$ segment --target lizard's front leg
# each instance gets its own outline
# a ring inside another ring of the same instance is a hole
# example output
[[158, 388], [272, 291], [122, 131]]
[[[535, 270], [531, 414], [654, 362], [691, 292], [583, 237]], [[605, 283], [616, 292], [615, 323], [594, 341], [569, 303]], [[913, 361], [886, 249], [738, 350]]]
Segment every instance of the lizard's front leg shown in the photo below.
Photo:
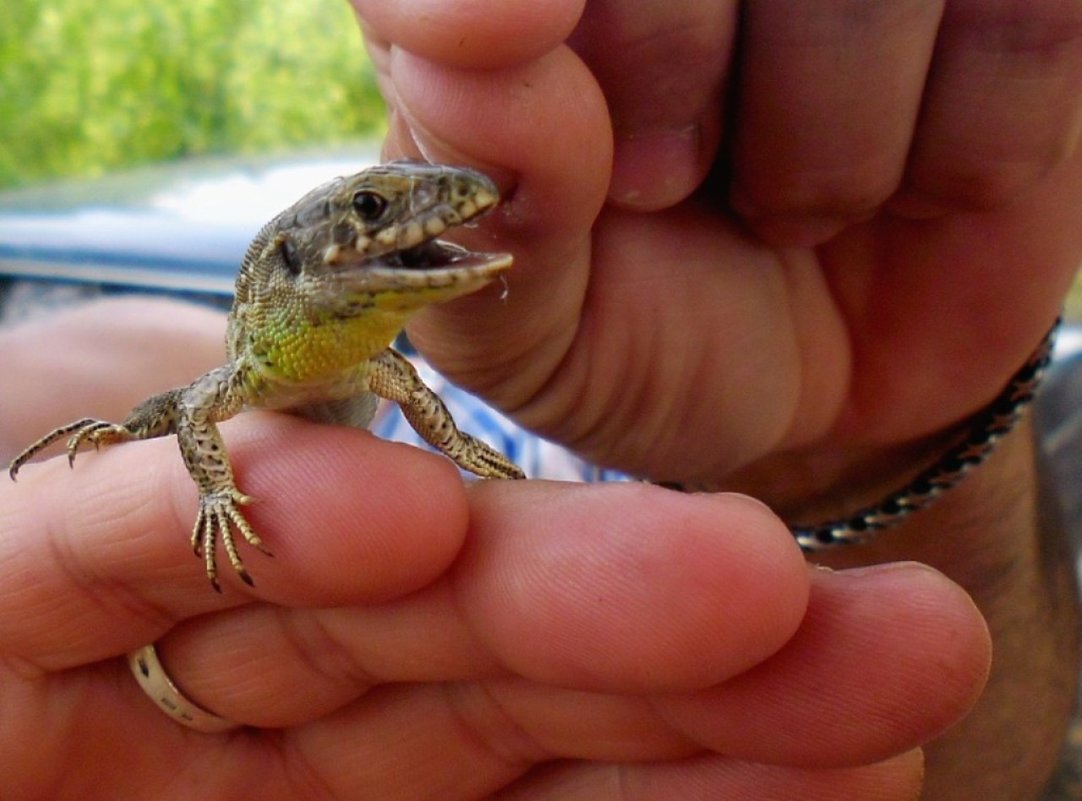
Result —
[[230, 401], [237, 394], [229, 389], [233, 374], [228, 366], [208, 373], [184, 390], [178, 404], [177, 436], [183, 460], [199, 491], [199, 510], [191, 535], [192, 551], [204, 557], [207, 576], [215, 590], [222, 591], [217, 578], [216, 543], [220, 537], [232, 566], [240, 578], [251, 586], [253, 582], [242, 562], [232, 532], [235, 527], [250, 545], [269, 555], [268, 551], [241, 512], [239, 506], [250, 503], [252, 499], [237, 488], [232, 469], [222, 438], [214, 421], [231, 417], [240, 405]]
[[95, 447], [126, 441], [153, 438], [176, 433], [184, 461], [199, 490], [199, 511], [192, 533], [193, 551], [204, 556], [208, 578], [218, 591], [215, 545], [219, 534], [233, 567], [245, 582], [253, 584], [238, 554], [231, 527], [235, 527], [251, 545], [267, 552], [237, 507], [251, 500], [237, 489], [222, 439], [213, 420], [231, 416], [237, 409], [227, 400], [232, 396], [228, 390], [232, 370], [227, 366], [210, 372], [187, 387], [170, 390], [154, 396], [135, 407], [120, 424], [87, 417], [55, 429], [29, 446], [11, 461], [8, 473], [14, 481], [20, 468], [36, 454], [65, 437], [69, 463], [73, 465], [78, 449], [87, 442]]
[[519, 467], [485, 443], [458, 429], [450, 413], [442, 401], [421, 379], [416, 370], [406, 358], [389, 347], [371, 360], [368, 378], [369, 389], [375, 394], [398, 403], [406, 419], [423, 439], [449, 457], [463, 469], [486, 478], [522, 479], [526, 476]]

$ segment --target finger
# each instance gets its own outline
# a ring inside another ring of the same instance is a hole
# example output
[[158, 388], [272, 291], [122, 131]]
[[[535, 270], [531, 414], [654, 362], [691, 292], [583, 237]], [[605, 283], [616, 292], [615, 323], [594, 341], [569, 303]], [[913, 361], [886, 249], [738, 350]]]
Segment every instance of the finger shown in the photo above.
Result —
[[[689, 753], [688, 745], [754, 762], [822, 768], [850, 767], [884, 759], [920, 747], [964, 715], [979, 696], [988, 672], [990, 648], [986, 626], [971, 601], [959, 587], [925, 566], [901, 565], [818, 576], [807, 615], [796, 635], [778, 653], [744, 673], [700, 692], [647, 697], [648, 711], [626, 703], [619, 718], [601, 696], [514, 682], [485, 682], [483, 698], [512, 719], [514, 727], [549, 752], [566, 757], [615, 761], [672, 758]], [[653, 752], [634, 749], [635, 743], [649, 744]], [[484, 710], [481, 699], [474, 699], [473, 709]]]
[[[778, 603], [777, 571], [773, 600], [763, 577], [724, 604], [727, 583], [737, 568], [720, 568], [721, 559], [662, 537], [675, 571], [681, 570], [683, 592], [671, 592], [667, 572], [625, 569], [605, 582], [589, 541], [575, 553], [577, 582], [569, 584], [551, 548], [526, 556], [512, 551], [491, 561], [504, 565], [494, 597], [481, 603], [462, 593], [445, 603], [456, 611], [412, 616], [392, 607], [381, 622], [371, 614], [281, 618], [250, 627], [224, 625], [225, 614], [191, 622], [164, 641], [169, 670], [198, 703], [235, 719], [277, 727], [325, 714], [364, 715], [367, 696], [354, 701], [374, 684], [461, 681], [451, 689], [402, 704], [422, 704], [430, 735], [438, 740], [456, 736], [436, 728], [441, 720], [498, 753], [500, 742], [523, 742], [522, 760], [553, 758], [634, 760], [682, 757], [704, 747], [736, 758], [809, 767], [851, 767], [918, 747], [961, 716], [979, 693], [987, 670], [989, 645], [984, 623], [965, 594], [937, 573], [912, 566], [816, 577], [817, 591], [800, 630], [776, 654], [767, 647], [780, 613], [758, 616]], [[761, 660], [757, 666], [736, 676], [731, 672], [739, 654]], [[673, 696], [671, 688], [705, 683], [709, 688]], [[692, 563], [709, 567], [712, 581], [699, 581]], [[492, 581], [479, 572], [473, 579], [482, 589]], [[398, 760], [413, 762], [422, 755], [399, 754]], [[733, 553], [729, 565], [750, 566]], [[467, 680], [511, 674], [502, 679]]]
[[[503, 725], [484, 728], [468, 718], [459, 720], [425, 702], [442, 692], [434, 687], [410, 693], [401, 688], [390, 688], [343, 714], [298, 730], [290, 745], [320, 775], [326, 775], [332, 763], [343, 767], [332, 787], [344, 797], [416, 798], [432, 787], [454, 788], [453, 798], [477, 798], [511, 783], [533, 764], [555, 758], [532, 742], [528, 735]], [[798, 771], [736, 765], [721, 757], [704, 757], [705, 770], [682, 775], [681, 765], [625, 767], [632, 789], [648, 794], [631, 798], [687, 798], [685, 793], [662, 794], [665, 786], [689, 787], [705, 781], [722, 787], [751, 788], [757, 778], [768, 787], [800, 787], [804, 781], [816, 793], [809, 798], [865, 798], [859, 795], [829, 795], [832, 780], [857, 787], [870, 783], [872, 776], [848, 776], [842, 771], [816, 780]], [[880, 772], [879, 778], [894, 780], [893, 789], [910, 791], [920, 775], [912, 755], [894, 767]], [[387, 792], [407, 767], [413, 779], [412, 795]], [[886, 785], [883, 799], [915, 798], [915, 793], [891, 794], [892, 785]], [[750, 798], [805, 798], [801, 793], [790, 795], [754, 795]], [[584, 770], [588, 781], [593, 779], [591, 765]], [[391, 717], [399, 720], [392, 728], [387, 722]], [[740, 794], [702, 797], [745, 797]], [[412, 732], [405, 742], [402, 736], [403, 730]], [[560, 796], [542, 793], [541, 798]]]
[[[708, 788], [707, 795], [746, 798], [909, 798], [890, 792], [919, 774], [919, 756], [911, 754], [881, 765], [819, 772], [743, 764], [725, 757], [672, 755], [678, 762], [619, 766], [564, 762], [527, 773], [536, 761], [554, 758], [543, 743], [531, 742], [532, 733], [510, 729], [490, 701], [488, 719], [457, 716], [454, 687], [389, 687], [329, 718], [301, 729], [282, 731], [243, 730], [216, 736], [195, 736], [153, 707], [121, 664], [115, 661], [50, 678], [48, 699], [26, 724], [34, 737], [12, 737], [0, 754], [6, 789], [17, 797], [88, 797], [85, 776], [93, 776], [93, 797], [187, 798], [195, 780], [210, 797], [257, 797], [271, 801], [308, 797], [334, 789], [342, 797], [376, 797], [390, 801], [420, 797], [477, 798], [501, 788], [511, 798], [607, 798], [619, 773], [638, 798], [687, 798], [694, 788]], [[582, 724], [605, 710], [586, 706], [576, 716]], [[36, 691], [23, 688], [7, 697], [24, 701]], [[613, 740], [628, 739], [626, 726], [613, 729]], [[116, 753], [140, 753], [137, 761], [115, 759]], [[666, 758], [665, 752], [654, 749], [655, 758]], [[626, 714], [611, 723], [627, 723]], [[658, 737], [645, 734], [645, 745]], [[9, 723], [16, 717], [7, 706]], [[66, 770], [54, 771], [62, 760]]]
[[[28, 695], [47, 689], [49, 703], [41, 702], [34, 721], [22, 724], [33, 736], [15, 737], [0, 750], [0, 766], [5, 772], [5, 789], [16, 797], [147, 798], [174, 801], [191, 798], [192, 787], [198, 785], [208, 798], [259, 798], [268, 801], [292, 801], [299, 798], [378, 798], [382, 801], [413, 801], [418, 798], [477, 799], [497, 790], [533, 764], [527, 754], [534, 751], [525, 740], [497, 742], [470, 736], [444, 699], [445, 689], [435, 686], [385, 688], [339, 713], [302, 728], [282, 731], [242, 729], [218, 735], [194, 734], [160, 711], [141, 691], [125, 666], [116, 661], [64, 673], [11, 694], [23, 703]], [[117, 756], [137, 752], [141, 758], [128, 761]], [[15, 717], [10, 706], [4, 706], [8, 721]]]
[[[392, 52], [390, 66], [401, 118], [409, 125], [409, 138], [391, 142], [392, 147], [433, 156], [435, 160], [466, 160], [493, 169], [498, 176], [517, 179], [503, 206], [523, 217], [520, 227], [543, 228], [552, 239], [588, 228], [603, 201], [611, 152], [611, 133], [603, 95], [582, 62], [567, 49], [561, 49], [518, 69], [485, 72], [447, 69], [399, 50]], [[543, 211], [531, 207], [539, 195], [553, 196], [563, 192], [563, 202]]]
[[[539, 761], [574, 757], [578, 748], [592, 759], [670, 759], [690, 756], [689, 741], [655, 717], [664, 702], [604, 697], [513, 682], [448, 685], [401, 684], [383, 687], [321, 719], [298, 729], [274, 732], [246, 731], [224, 739], [183, 736], [176, 724], [153, 707], [130, 680], [108, 682], [121, 696], [85, 690], [76, 721], [108, 742], [122, 742], [138, 735], [147, 754], [162, 753], [164, 758], [146, 760], [175, 778], [177, 766], [199, 764], [213, 754], [212, 766], [200, 774], [210, 787], [236, 787], [237, 782], [267, 798], [296, 797], [298, 780], [334, 790], [344, 797], [414, 798], [440, 788], [455, 788], [451, 797], [473, 798], [508, 784]], [[797, 687], [793, 704], [804, 704], [807, 686], [822, 687], [817, 650], [837, 649], [840, 642], [853, 660], [852, 668], [836, 673], [838, 695], [867, 699], [878, 691], [895, 696], [895, 673], [908, 686], [907, 720], [885, 721], [875, 716], [883, 707], [873, 702], [866, 709], [868, 729], [892, 731], [898, 743], [929, 725], [911, 720], [939, 715], [941, 692], [952, 693], [953, 645], [912, 624], [910, 610], [895, 614], [915, 594], [931, 627], [951, 616], [930, 614], [942, 604], [952, 608], [950, 593], [922, 591], [913, 571], [895, 570], [891, 582], [873, 573], [849, 575], [855, 587], [827, 580], [816, 594], [829, 615], [848, 612], [869, 596], [875, 600], [853, 618], [871, 617], [891, 648], [866, 650], [869, 642], [841, 621], [836, 628], [823, 627], [791, 657], [785, 648], [775, 658], [808, 664], [808, 679], [784, 671], [758, 701], [768, 714], [786, 705], [787, 687]], [[784, 761], [794, 740], [821, 745], [819, 758], [860, 765], [869, 750], [855, 735], [844, 743], [830, 733], [844, 726], [852, 706], [846, 702], [840, 715], [828, 700], [819, 699], [799, 722], [803, 730], [774, 733], [782, 748], [770, 754], [772, 762]], [[755, 717], [740, 709], [718, 710], [707, 693], [701, 692], [715, 725], [745, 730], [753, 740], [759, 732]], [[759, 777], [787, 787], [785, 771]], [[912, 670], [911, 651], [928, 663], [925, 671]], [[966, 625], [947, 628], [947, 639], [965, 633]], [[791, 727], [791, 719], [776, 722]]]
[[[290, 733], [288, 753], [296, 755], [343, 797], [418, 798], [435, 788], [448, 788], [441, 797], [476, 799], [512, 783], [535, 763], [556, 758], [524, 733], [499, 723], [499, 710], [491, 710], [487, 722], [457, 717], [451, 707], [443, 703], [443, 690], [433, 687], [413, 689], [387, 688], [340, 714]], [[631, 789], [644, 794], [632, 798], [687, 798], [686, 793], [662, 794], [664, 787], [693, 787], [707, 781], [709, 786], [749, 788], [761, 780], [766, 789], [807, 786], [813, 796], [752, 794], [749, 798], [866, 798], [862, 795], [828, 795], [832, 782], [837, 788], [868, 786], [875, 777], [885, 782], [880, 795], [869, 798], [915, 798], [911, 791], [919, 778], [919, 757], [912, 755], [872, 773], [838, 771], [818, 778], [800, 771], [741, 765], [723, 757], [703, 757], [689, 764], [625, 766]], [[594, 766], [586, 765], [582, 774], [596, 790]], [[409, 787], [401, 788], [402, 777], [407, 770], [411, 780]], [[541, 798], [561, 796], [542, 793]]]
[[840, 799], [860, 799], [864, 801], [912, 801], [920, 796], [923, 761], [920, 751], [913, 751], [876, 764], [846, 769], [808, 770], [743, 762], [722, 756], [710, 755], [659, 764], [558, 763], [539, 767], [501, 794], [501, 801], [606, 801], [666, 801], [670, 799], [729, 798], [745, 801], [772, 801], [798, 798], [804, 801], [836, 801]]
[[[9, 669], [10, 661], [0, 672], [5, 698], [4, 747], [0, 749], [0, 770], [3, 774], [5, 796], [13, 798], [101, 798], [118, 799], [153, 798], [165, 801], [190, 794], [193, 766], [201, 766], [200, 781], [216, 788], [222, 786], [222, 750], [225, 736], [198, 736], [176, 724], [162, 726], [170, 720], [145, 697], [122, 660], [112, 660], [83, 668], [31, 679]], [[229, 797], [218, 793], [210, 791], [212, 797]], [[139, 758], [124, 758], [137, 753]]]
[[[547, 684], [605, 691], [644, 692], [706, 686], [756, 664], [788, 640], [803, 616], [807, 577], [802, 557], [793, 547], [787, 530], [765, 506], [747, 497], [731, 495], [684, 496], [642, 485], [614, 485], [604, 488], [558, 485], [543, 513], [536, 512], [538, 499], [520, 491], [502, 500], [502, 487], [483, 487], [475, 497], [472, 534], [454, 573], [458, 601], [473, 614], [473, 630], [513, 673]], [[559, 521], [562, 532], [554, 536], [552, 521]], [[532, 637], [522, 639], [525, 622]]]
[[369, 44], [374, 40], [382, 47], [395, 45], [431, 60], [451, 66], [470, 68], [491, 68], [522, 63], [552, 50], [564, 40], [581, 14], [584, 0], [555, 0], [541, 4], [527, 0], [495, 2], [446, 3], [439, 0], [405, 0], [389, 4], [380, 0], [350, 0], [362, 19]]
[[[378, 798], [384, 801], [412, 801], [418, 798], [475, 799], [494, 791], [528, 767], [528, 762], [508, 761], [516, 747], [493, 749], [493, 744], [465, 736], [440, 698], [444, 691], [440, 687], [393, 688], [364, 700], [365, 704], [297, 731], [238, 730], [219, 735], [194, 734], [157, 709], [144, 695], [119, 659], [32, 683], [5, 693], [5, 724], [10, 730], [19, 724], [27, 736], [6, 738], [0, 753], [0, 769], [4, 769], [5, 793], [18, 798], [149, 798], [171, 801], [191, 798], [194, 785], [207, 798], [257, 798], [273, 801], [312, 798]], [[42, 696], [32, 721], [19, 718], [32, 709], [24, 703], [33, 695]], [[125, 759], [122, 755], [138, 753], [139, 759]]]
[[[251, 416], [226, 430], [241, 489], [257, 499], [244, 512], [276, 556], [272, 560], [250, 549], [243, 553], [256, 582], [255, 589], [218, 595], [210, 589], [200, 561], [193, 557], [187, 540], [196, 514], [195, 489], [170, 441], [133, 443], [80, 457], [73, 473], [59, 459], [25, 470], [18, 483], [0, 482], [0, 559], [6, 576], [0, 594], [0, 642], [5, 653], [46, 669], [58, 669], [114, 655], [156, 638], [177, 620], [247, 602], [253, 596], [283, 604], [327, 605], [381, 601], [412, 591], [435, 579], [453, 559], [465, 533], [467, 514], [461, 480], [447, 460], [404, 445], [382, 442], [361, 431], [315, 425], [283, 416]], [[236, 589], [244, 588], [226, 566], [222, 580]], [[343, 492], [339, 482], [348, 474], [356, 490]]]
[[[517, 408], [533, 395], [559, 365], [574, 334], [589, 277], [590, 228], [605, 198], [611, 159], [611, 134], [604, 98], [586, 68], [569, 50], [560, 49], [523, 68], [494, 72], [446, 70], [396, 50], [390, 64], [398, 104], [388, 144], [391, 154], [420, 153], [434, 161], [473, 164], [501, 179], [505, 199], [496, 213], [481, 225], [498, 235], [498, 246], [515, 253], [516, 265], [507, 278], [507, 293], [479, 293], [425, 312], [409, 330], [429, 359], [475, 390], [484, 390], [501, 408]], [[495, 247], [483, 234], [470, 241], [481, 249]]]
[[[308, 774], [330, 783], [344, 797], [363, 797], [383, 787], [382, 797], [394, 798], [406, 764], [413, 798], [433, 787], [451, 787], [468, 799], [510, 783], [535, 763], [557, 759], [586, 759], [608, 761], [686, 759], [701, 749], [700, 738], [731, 759], [813, 768], [857, 767], [911, 750], [958, 717], [978, 692], [987, 667], [988, 645], [982, 622], [958, 588], [925, 568], [901, 566], [820, 578], [808, 617], [809, 634], [799, 633], [774, 658], [714, 688], [680, 697], [643, 698], [567, 690], [513, 680], [440, 684], [387, 684], [311, 723], [281, 733], [276, 753], [302, 761]], [[809, 778], [780, 771], [766, 784]], [[520, 638], [528, 640], [533, 631], [527, 620]], [[161, 726], [176, 725], [163, 716]]]
[[918, 214], [952, 208], [976, 209], [1000, 206], [1018, 197], [1076, 150], [1082, 138], [1082, 5], [1041, 1], [1022, 4], [1001, 0], [949, 0], [907, 175], [904, 195], [895, 208]]
[[569, 42], [595, 74], [607, 98], [617, 138], [610, 200], [633, 209], [654, 210], [672, 205], [688, 196], [701, 183], [715, 157], [721, 134], [722, 98], [726, 84], [739, 3], [690, 0], [627, 3], [620, 0], [595, 0], [589, 4]]
[[222, 715], [260, 725], [288, 725], [338, 707], [377, 683], [464, 680], [503, 676], [599, 692], [653, 692], [706, 687], [749, 668], [776, 651], [791, 636], [804, 611], [807, 571], [787, 532], [762, 505], [741, 497], [691, 497], [643, 486], [582, 487], [545, 484], [488, 484], [474, 488], [469, 541], [447, 581], [396, 602], [373, 607], [289, 612], [253, 607], [193, 620], [166, 636], [159, 645], [170, 671], [195, 700]]
[[504, 727], [482, 730], [474, 729], [474, 721], [457, 718], [457, 708], [447, 702], [447, 689], [434, 684], [411, 687], [384, 687], [339, 713], [289, 733], [290, 751], [310, 766], [310, 770], [322, 779], [334, 798], [378, 798], [393, 801], [430, 797], [472, 799], [487, 797], [519, 776], [545, 755], [525, 737], [514, 735]]
[[[1055, 319], [1077, 271], [1082, 250], [1082, 228], [1076, 224], [1082, 209], [1082, 153], [1081, 149], [1029, 193], [1025, 202], [989, 211], [947, 215], [925, 220], [885, 219], [866, 231], [822, 247], [820, 254], [834, 294], [845, 313], [853, 337], [852, 394], [835, 433], [846, 433], [841, 426], [859, 426], [874, 443], [904, 442], [958, 422], [992, 400], [1038, 344]], [[875, 249], [879, 265], [870, 286], [854, 267], [854, 250], [865, 247]], [[922, 364], [920, 371], [898, 371], [898, 364]], [[921, 310], [921, 314], [901, 313], [902, 309]]]
[[961, 589], [931, 568], [912, 564], [896, 564], [816, 576], [808, 614], [796, 636], [773, 658], [742, 675], [711, 690], [667, 699], [659, 703], [659, 711], [675, 728], [714, 751], [754, 761], [821, 767], [844, 766], [880, 760], [928, 741], [956, 721], [975, 703], [986, 681], [990, 658], [989, 633], [975, 606]]
[[795, 4], [781, 0], [746, 4], [738, 94], [740, 98], [732, 157], [734, 173], [732, 204], [760, 235], [773, 244], [818, 244], [849, 224], [867, 217], [896, 190], [901, 180], [943, 3], [913, 0], [884, 3], [854, 3], [849, 0], [824, 0]]

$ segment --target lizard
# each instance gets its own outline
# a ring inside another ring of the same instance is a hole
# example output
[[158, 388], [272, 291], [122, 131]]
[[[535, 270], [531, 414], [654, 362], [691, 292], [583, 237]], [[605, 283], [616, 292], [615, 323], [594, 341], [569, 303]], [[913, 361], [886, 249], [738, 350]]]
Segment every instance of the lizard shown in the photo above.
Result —
[[472, 221], [496, 207], [500, 196], [493, 181], [472, 169], [401, 160], [378, 165], [313, 189], [262, 227], [246, 250], [238, 274], [226, 332], [227, 362], [184, 385], [155, 395], [138, 404], [119, 424], [87, 417], [56, 428], [24, 449], [8, 465], [12, 481], [26, 461], [64, 437], [71, 467], [79, 448], [176, 435], [184, 463], [198, 490], [198, 512], [191, 534], [191, 549], [202, 558], [211, 587], [221, 593], [215, 553], [219, 540], [236, 574], [249, 586], [254, 583], [239, 554], [234, 528], [252, 548], [270, 553], [240, 509], [254, 499], [239, 490], [218, 423], [251, 408], [287, 411], [316, 421], [368, 427], [380, 397], [396, 402], [417, 434], [465, 470], [486, 478], [522, 479], [524, 472], [494, 448], [458, 429], [442, 400], [423, 382], [409, 361], [390, 345], [410, 317], [424, 307], [477, 291], [511, 268], [513, 257], [506, 253], [476, 253], [437, 238], [447, 230]]

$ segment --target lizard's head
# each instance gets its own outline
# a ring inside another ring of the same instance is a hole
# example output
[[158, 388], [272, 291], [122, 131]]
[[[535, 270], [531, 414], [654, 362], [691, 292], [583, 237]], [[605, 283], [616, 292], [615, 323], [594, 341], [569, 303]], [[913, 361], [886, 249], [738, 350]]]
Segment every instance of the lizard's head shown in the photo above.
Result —
[[298, 279], [310, 281], [341, 295], [381, 296], [384, 301], [404, 307], [418, 307], [473, 292], [510, 268], [513, 258], [507, 253], [476, 253], [436, 238], [449, 229], [470, 222], [495, 207], [500, 197], [495, 184], [484, 175], [466, 168], [433, 165], [412, 161], [397, 161], [367, 169], [352, 176], [339, 178], [309, 193], [278, 219], [267, 245], [278, 249], [283, 266]]

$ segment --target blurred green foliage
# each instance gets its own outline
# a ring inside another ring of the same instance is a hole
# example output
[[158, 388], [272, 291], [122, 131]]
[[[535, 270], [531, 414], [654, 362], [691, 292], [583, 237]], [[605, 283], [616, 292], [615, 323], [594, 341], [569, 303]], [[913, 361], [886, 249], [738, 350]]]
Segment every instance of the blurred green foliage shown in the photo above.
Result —
[[1075, 324], [1082, 323], [1082, 271], [1076, 278], [1065, 301], [1064, 314], [1064, 318]]
[[340, 142], [375, 135], [383, 129], [384, 110], [353, 14], [345, 0], [83, 0], [0, 0], [0, 186], [24, 184], [55, 176], [90, 176], [125, 166], [211, 153], [258, 153], [318, 142]]

